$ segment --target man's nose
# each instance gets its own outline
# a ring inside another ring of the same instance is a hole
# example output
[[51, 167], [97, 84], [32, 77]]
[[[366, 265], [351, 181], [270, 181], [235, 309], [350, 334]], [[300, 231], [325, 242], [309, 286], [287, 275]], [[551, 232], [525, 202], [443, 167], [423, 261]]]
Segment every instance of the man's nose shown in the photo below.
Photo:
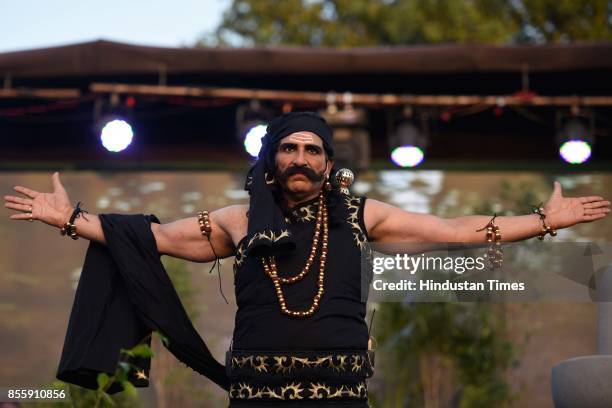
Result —
[[296, 151], [296, 155], [293, 161], [294, 165], [299, 166], [304, 166], [307, 164], [305, 159], [304, 150], [302, 149], [297, 149]]

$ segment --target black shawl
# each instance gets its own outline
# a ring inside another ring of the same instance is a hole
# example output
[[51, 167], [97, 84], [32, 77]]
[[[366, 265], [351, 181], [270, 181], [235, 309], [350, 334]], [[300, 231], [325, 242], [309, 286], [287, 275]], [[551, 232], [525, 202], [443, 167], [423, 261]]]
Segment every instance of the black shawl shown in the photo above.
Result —
[[[229, 382], [224, 366], [217, 362], [193, 326], [161, 262], [150, 223], [159, 221], [155, 216], [106, 214], [99, 216], [107, 245], [91, 242], [88, 248], [71, 313], [57, 376], [60, 380], [91, 389], [97, 389], [97, 376], [101, 371], [111, 375], [115, 372], [122, 348], [129, 349], [139, 343], [153, 331], [159, 331], [168, 338], [169, 343], [166, 347], [182, 362], [227, 390]], [[145, 371], [147, 379], [138, 379], [132, 371], [128, 378], [137, 387], [147, 387], [151, 359], [138, 359], [130, 361]], [[107, 392], [113, 393], [123, 390], [119, 383], [112, 385]]]

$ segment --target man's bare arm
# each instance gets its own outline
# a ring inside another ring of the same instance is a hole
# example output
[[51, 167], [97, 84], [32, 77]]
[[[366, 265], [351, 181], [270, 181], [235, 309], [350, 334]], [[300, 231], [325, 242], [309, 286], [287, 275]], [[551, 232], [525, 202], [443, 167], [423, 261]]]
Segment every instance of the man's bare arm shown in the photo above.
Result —
[[[365, 204], [364, 217], [369, 236], [373, 241], [382, 242], [405, 242], [412, 243], [457, 242], [470, 243], [485, 242], [485, 231], [475, 231], [482, 228], [492, 219], [490, 215], [483, 216], [479, 215], [467, 216], [445, 219], [431, 215], [409, 212], [388, 204], [375, 200], [368, 199]], [[544, 206], [544, 211], [546, 215], [546, 223], [556, 229], [567, 228], [578, 223], [589, 222], [602, 219], [610, 213], [610, 202], [599, 196], [590, 196], [570, 198], [562, 196], [560, 184], [556, 181], [553, 193]], [[542, 223], [537, 214], [517, 216], [496, 216], [495, 223], [499, 226], [503, 241], [516, 241], [536, 236], [541, 231]]]
[[[240, 233], [239, 228], [246, 226], [246, 206], [230, 206], [212, 212], [210, 216], [213, 229], [211, 235], [211, 242], [201, 234], [196, 216], [164, 224], [151, 223], [151, 227], [160, 253], [184, 259], [200, 262], [205, 262], [215, 259], [215, 254], [221, 258], [233, 255], [234, 247], [232, 239], [232, 233]], [[55, 227], [60, 228], [68, 221], [73, 210], [71, 202], [66, 191], [61, 183], [58, 172], [52, 175], [53, 192], [49, 193], [40, 192], [21, 186], [14, 186], [15, 191], [21, 193], [25, 197], [20, 197], [8, 195], [4, 197], [5, 201], [5, 207], [19, 212], [9, 217], [15, 220], [28, 220], [31, 212], [33, 219], [38, 220]], [[99, 216], [91, 213], [86, 213], [75, 219], [78, 236], [101, 243], [106, 244]], [[214, 248], [214, 254], [211, 244]]]
[[[158, 252], [161, 254], [196, 262], [208, 262], [213, 260], [217, 257], [224, 258], [234, 255], [234, 247], [231, 235], [226, 229], [225, 225], [231, 225], [232, 221], [237, 222], [240, 215], [240, 206], [230, 206], [211, 212], [210, 217], [212, 229], [210, 240], [201, 234], [197, 217], [190, 217], [163, 224], [151, 223], [151, 229], [155, 239]], [[99, 217], [92, 214], [86, 214], [87, 220], [80, 217], [75, 220], [78, 236], [105, 244], [104, 236]]]
[[171, 256], [197, 262], [208, 262], [213, 260], [217, 257], [224, 258], [235, 255], [235, 248], [232, 237], [236, 232], [231, 229], [239, 229], [242, 225], [246, 225], [246, 206], [240, 205], [235, 205], [216, 210], [210, 213], [210, 219], [212, 228], [210, 242], [202, 235], [198, 224], [197, 217], [193, 217], [182, 219], [166, 224], [152, 224], [152, 229], [156, 239], [159, 252]]

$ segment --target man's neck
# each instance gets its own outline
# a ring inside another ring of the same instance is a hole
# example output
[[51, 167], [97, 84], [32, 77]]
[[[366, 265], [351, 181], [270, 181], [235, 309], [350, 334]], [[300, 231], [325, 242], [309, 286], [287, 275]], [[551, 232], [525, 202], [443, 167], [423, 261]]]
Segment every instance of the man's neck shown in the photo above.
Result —
[[318, 191], [305, 195], [298, 195], [292, 194], [290, 195], [286, 193], [283, 195], [284, 197], [286, 207], [289, 208], [293, 207], [307, 201], [311, 200], [315, 198], [319, 195]]

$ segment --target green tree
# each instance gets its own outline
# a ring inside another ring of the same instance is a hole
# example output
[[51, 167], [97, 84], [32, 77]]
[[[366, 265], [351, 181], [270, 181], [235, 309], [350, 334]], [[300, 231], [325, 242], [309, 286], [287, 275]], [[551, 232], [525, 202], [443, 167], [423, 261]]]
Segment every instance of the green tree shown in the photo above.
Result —
[[612, 39], [612, 3], [608, 0], [282, 0], [233, 0], [223, 16], [222, 21], [215, 31], [202, 38], [198, 45], [296, 45], [341, 47], [403, 45], [427, 43], [486, 43], [499, 44], [517, 42], [528, 43]]
[[550, 43], [583, 40], [612, 40], [612, 1], [608, 0], [522, 0], [516, 8], [516, 20], [520, 22], [522, 29], [520, 35], [523, 40]]

